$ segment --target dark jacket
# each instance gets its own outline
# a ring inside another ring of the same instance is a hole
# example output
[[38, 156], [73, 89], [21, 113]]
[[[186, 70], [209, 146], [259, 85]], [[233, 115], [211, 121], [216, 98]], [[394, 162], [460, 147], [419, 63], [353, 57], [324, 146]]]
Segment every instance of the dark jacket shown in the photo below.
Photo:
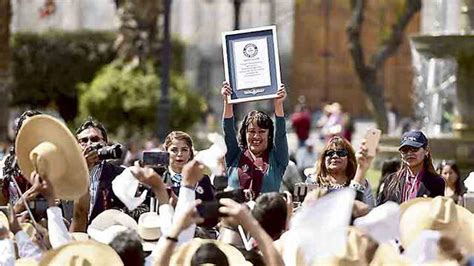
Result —
[[89, 223], [99, 214], [104, 211], [108, 209], [122, 209], [126, 206], [117, 198], [113, 192], [112, 186], [112, 182], [116, 176], [122, 173], [125, 168], [118, 166], [112, 164], [104, 161], [99, 181], [98, 189], [96, 199], [91, 212]]
[[[195, 190], [196, 198], [196, 199], [200, 199], [203, 201], [211, 201], [215, 199], [214, 194], [215, 192], [210, 179], [209, 176], [205, 175], [204, 176], [198, 183]], [[172, 186], [171, 178], [171, 174], [167, 171], [165, 171], [162, 177], [164, 182], [168, 187]], [[174, 193], [178, 196], [179, 196], [179, 187], [175, 188], [173, 188]]]
[[[445, 181], [441, 176], [432, 174], [426, 171], [421, 181], [421, 184], [416, 197], [429, 197], [444, 196], [445, 190]], [[402, 203], [403, 198], [402, 195], [404, 185], [406, 180], [404, 176], [399, 181], [395, 190], [389, 191], [387, 189], [388, 185], [393, 179], [397, 178], [397, 173], [393, 173], [384, 178], [380, 187], [380, 191], [377, 197], [377, 206], [382, 204], [388, 201], [392, 201], [398, 203], [398, 204]]]

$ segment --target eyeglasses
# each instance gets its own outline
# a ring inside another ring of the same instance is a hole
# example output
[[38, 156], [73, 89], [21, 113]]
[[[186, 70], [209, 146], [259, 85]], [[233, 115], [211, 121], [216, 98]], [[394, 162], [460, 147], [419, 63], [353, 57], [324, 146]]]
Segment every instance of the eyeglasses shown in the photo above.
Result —
[[89, 141], [93, 143], [96, 143], [101, 141], [102, 139], [98, 136], [94, 136], [90, 137], [85, 137], [78, 139], [79, 143], [84, 144], [88, 143]]
[[325, 152], [325, 156], [328, 157], [334, 157], [332, 156], [337, 155], [339, 157], [344, 157], [348, 155], [348, 151], [345, 149], [341, 149], [339, 150], [328, 150]]
[[399, 151], [403, 154], [406, 154], [410, 152], [415, 153], [419, 151], [420, 149], [420, 147], [416, 148], [418, 147], [407, 146], [402, 147]]

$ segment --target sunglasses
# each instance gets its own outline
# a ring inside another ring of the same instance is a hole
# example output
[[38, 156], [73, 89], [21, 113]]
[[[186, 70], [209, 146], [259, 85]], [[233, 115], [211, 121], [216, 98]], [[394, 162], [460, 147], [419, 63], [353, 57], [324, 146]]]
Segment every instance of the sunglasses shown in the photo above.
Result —
[[88, 143], [89, 141], [93, 143], [100, 142], [102, 139], [98, 136], [93, 136], [91, 137], [85, 137], [78, 139], [79, 143], [84, 144]]
[[348, 151], [345, 149], [341, 149], [339, 150], [328, 150], [325, 152], [325, 156], [328, 157], [334, 157], [332, 156], [337, 155], [339, 157], [344, 157], [348, 155]]
[[403, 154], [406, 154], [410, 152], [414, 153], [419, 151], [420, 149], [420, 147], [416, 148], [418, 147], [407, 146], [402, 147], [399, 151]]

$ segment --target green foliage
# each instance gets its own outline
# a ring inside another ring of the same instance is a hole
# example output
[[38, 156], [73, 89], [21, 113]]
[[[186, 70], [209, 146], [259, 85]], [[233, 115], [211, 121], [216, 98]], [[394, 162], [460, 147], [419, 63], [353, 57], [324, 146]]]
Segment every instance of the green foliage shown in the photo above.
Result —
[[12, 64], [12, 70], [14, 79], [12, 91], [12, 106], [33, 106], [37, 108], [51, 107], [58, 110], [63, 118], [67, 121], [71, 121], [77, 115], [77, 96], [76, 83], [85, 82], [92, 80], [97, 70], [114, 59], [115, 53], [112, 46], [115, 39], [115, 33], [86, 31], [74, 32], [64, 32], [55, 31], [43, 33], [18, 33], [13, 35]]
[[[113, 62], [103, 68], [93, 81], [89, 84], [83, 84], [79, 86], [81, 91], [80, 104], [80, 120], [91, 115], [106, 125], [109, 132], [113, 134], [122, 134], [127, 137], [138, 134], [146, 134], [152, 132], [155, 127], [155, 118], [160, 95], [159, 79], [155, 73], [152, 64], [148, 64], [145, 68], [131, 68], [119, 62]], [[200, 118], [206, 107], [204, 100], [194, 92], [189, 91], [183, 77], [173, 73], [171, 77], [170, 95], [171, 99], [171, 129], [186, 130]]]
[[[12, 63], [13, 81], [11, 105], [16, 106], [58, 110], [61, 116], [68, 122], [74, 121], [78, 113], [78, 97], [77, 84], [91, 82], [100, 69], [114, 60], [116, 53], [112, 47], [117, 35], [113, 32], [81, 31], [70, 32], [56, 31], [41, 33], [17, 33], [12, 36]], [[183, 69], [184, 44], [177, 40], [173, 40], [172, 47], [172, 70], [177, 73], [182, 73]], [[144, 103], [133, 103], [125, 106], [139, 105]], [[150, 82], [150, 79], [142, 82]]]

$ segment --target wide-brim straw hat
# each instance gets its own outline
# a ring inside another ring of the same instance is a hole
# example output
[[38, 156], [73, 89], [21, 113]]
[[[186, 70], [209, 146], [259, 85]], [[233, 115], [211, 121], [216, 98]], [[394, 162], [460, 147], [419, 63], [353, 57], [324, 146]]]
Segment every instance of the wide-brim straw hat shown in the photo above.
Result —
[[66, 126], [60, 121], [48, 115], [38, 115], [29, 118], [25, 121], [18, 133], [15, 145], [16, 149], [16, 154], [19, 166], [25, 178], [32, 183], [31, 174], [35, 169], [42, 178], [47, 178], [51, 184], [58, 198], [66, 200], [75, 200], [87, 193], [89, 182], [89, 177], [87, 165], [76, 139]]
[[230, 266], [236, 265], [234, 266], [241, 265], [243, 266], [248, 265], [253, 265], [249, 262], [248, 262], [240, 251], [234, 247], [221, 241], [215, 240], [208, 240], [197, 238], [195, 238], [190, 241], [184, 244], [177, 249], [174, 253], [171, 258], [170, 265], [181, 265], [185, 266], [190, 265], [194, 255], [199, 248], [203, 245], [209, 243], [215, 244], [226, 256]]
[[400, 229], [401, 243], [406, 249], [416, 239], [423, 230], [433, 230], [441, 232], [442, 235], [448, 236], [455, 240], [458, 246], [461, 250], [470, 254], [474, 254], [474, 215], [464, 208], [454, 203], [451, 198], [438, 196], [434, 198], [418, 198], [405, 202], [401, 204]]
[[75, 241], [60, 247], [60, 248], [51, 250], [45, 253], [40, 261], [39, 265], [82, 265], [95, 266], [112, 265], [117, 266], [124, 265], [118, 254], [109, 246], [95, 241], [90, 240], [88, 241]]

